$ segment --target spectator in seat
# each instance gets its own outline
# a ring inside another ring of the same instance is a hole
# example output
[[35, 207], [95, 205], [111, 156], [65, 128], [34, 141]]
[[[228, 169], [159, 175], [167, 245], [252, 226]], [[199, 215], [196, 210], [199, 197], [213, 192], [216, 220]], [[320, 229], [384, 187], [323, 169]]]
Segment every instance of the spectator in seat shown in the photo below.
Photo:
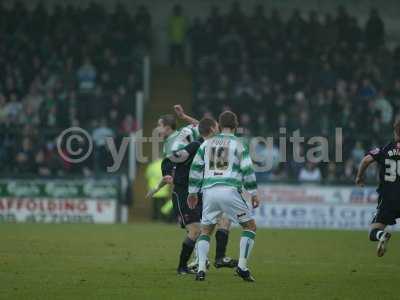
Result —
[[337, 173], [336, 164], [334, 162], [330, 162], [328, 165], [327, 173], [326, 176], [326, 180], [329, 182], [333, 182], [337, 181]]
[[352, 159], [355, 163], [357, 165], [359, 164], [364, 157], [365, 155], [365, 151], [361, 142], [359, 141], [357, 141], [355, 146], [353, 150], [352, 151], [351, 155]]
[[43, 96], [42, 95], [39, 91], [37, 85], [38, 84], [32, 83], [29, 89], [29, 90], [28, 94], [24, 97], [23, 102], [24, 105], [30, 105], [34, 112], [35, 113], [37, 113], [39, 109], [40, 105], [43, 100]]
[[359, 94], [362, 98], [371, 98], [375, 96], [376, 94], [376, 89], [375, 87], [369, 78], [364, 78], [361, 83]]
[[33, 146], [31, 138], [25, 137], [22, 141], [21, 145], [19, 149], [17, 149], [17, 152], [15, 156], [15, 171], [19, 173], [26, 173], [30, 174], [34, 172], [34, 161]]
[[379, 112], [381, 119], [382, 123], [388, 127], [391, 123], [392, 125], [393, 113], [394, 113], [392, 104], [391, 103], [385, 96], [385, 92], [381, 89], [378, 94], [377, 99], [375, 102], [375, 109]]
[[311, 162], [307, 162], [305, 166], [300, 170], [299, 176], [298, 178], [300, 182], [320, 182], [322, 179], [321, 171], [317, 165]]
[[138, 126], [137, 122], [131, 114], [127, 114], [129, 115], [126, 115], [123, 121], [122, 120], [121, 129], [122, 133], [127, 136], [131, 133], [135, 132], [137, 130]]
[[12, 93], [9, 98], [9, 102], [5, 105], [4, 109], [4, 113], [9, 121], [12, 123], [17, 124], [19, 120], [21, 112], [22, 112], [22, 104], [17, 99], [17, 94], [13, 93]]
[[107, 144], [107, 138], [114, 138], [114, 131], [110, 128], [108, 126], [106, 119], [102, 119], [100, 122], [100, 125], [93, 130], [92, 137], [95, 147], [95, 153], [94, 151], [95, 159], [95, 163], [96, 167], [101, 169], [105, 167], [107, 163], [109, 151]]
[[40, 150], [36, 153], [35, 158], [35, 162], [36, 168], [35, 173], [41, 176], [47, 177], [51, 175], [51, 171], [46, 160], [45, 154], [43, 150]]
[[345, 179], [350, 181], [351, 180], [353, 181], [356, 173], [357, 165], [355, 164], [353, 159], [347, 159], [344, 166], [344, 175]]
[[82, 91], [89, 91], [93, 89], [94, 89], [96, 82], [96, 78], [97, 74], [96, 69], [92, 63], [89, 57], [85, 57], [83, 64], [80, 67], [77, 72], [77, 77], [79, 89]]

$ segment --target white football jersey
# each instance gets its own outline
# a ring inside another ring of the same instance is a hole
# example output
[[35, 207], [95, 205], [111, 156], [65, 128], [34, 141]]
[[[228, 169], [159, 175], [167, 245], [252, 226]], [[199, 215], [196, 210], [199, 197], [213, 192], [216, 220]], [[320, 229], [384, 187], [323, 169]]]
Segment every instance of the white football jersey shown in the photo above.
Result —
[[232, 134], [226, 134], [222, 133], [205, 141], [198, 150], [191, 166], [189, 178], [189, 193], [197, 193], [202, 189], [206, 189], [216, 185], [233, 186], [240, 190], [243, 188], [253, 195], [256, 193], [257, 185], [252, 162], [248, 151], [237, 137]]
[[172, 154], [172, 152], [177, 151], [183, 148], [190, 143], [200, 137], [199, 131], [198, 130], [198, 126], [190, 125], [183, 127], [173, 133], [165, 140], [163, 148], [163, 152], [164, 156], [168, 156]]

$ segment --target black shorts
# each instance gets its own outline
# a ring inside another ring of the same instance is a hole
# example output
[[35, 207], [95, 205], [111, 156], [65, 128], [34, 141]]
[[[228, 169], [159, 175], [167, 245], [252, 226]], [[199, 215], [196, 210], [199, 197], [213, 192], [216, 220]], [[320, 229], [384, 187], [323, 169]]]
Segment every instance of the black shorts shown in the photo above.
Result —
[[194, 223], [198, 223], [201, 221], [202, 209], [202, 199], [199, 193], [199, 202], [197, 206], [193, 209], [189, 209], [187, 202], [188, 193], [187, 186], [175, 185], [172, 195], [174, 213], [180, 223], [182, 228], [185, 228], [185, 226]]
[[392, 225], [396, 224], [396, 219], [400, 217], [400, 199], [395, 199], [387, 197], [380, 195], [378, 201], [377, 211], [371, 223], [381, 223], [387, 225]]

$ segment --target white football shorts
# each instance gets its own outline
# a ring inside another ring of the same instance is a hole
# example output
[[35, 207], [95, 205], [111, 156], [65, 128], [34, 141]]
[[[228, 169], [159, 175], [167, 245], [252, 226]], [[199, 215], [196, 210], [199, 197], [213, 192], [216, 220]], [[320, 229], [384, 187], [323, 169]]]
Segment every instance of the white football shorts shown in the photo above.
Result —
[[203, 207], [201, 224], [208, 225], [216, 224], [221, 216], [223, 215], [235, 223], [244, 223], [253, 219], [251, 215], [251, 208], [236, 188], [221, 185], [218, 185], [202, 190], [203, 196]]

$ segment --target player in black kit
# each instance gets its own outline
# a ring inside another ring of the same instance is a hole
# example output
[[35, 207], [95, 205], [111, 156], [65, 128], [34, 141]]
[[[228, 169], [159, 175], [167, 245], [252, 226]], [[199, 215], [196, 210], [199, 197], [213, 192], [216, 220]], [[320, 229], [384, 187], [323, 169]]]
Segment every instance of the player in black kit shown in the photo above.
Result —
[[370, 241], [378, 241], [377, 252], [378, 257], [382, 257], [385, 253], [387, 249], [387, 245], [392, 235], [384, 229], [388, 226], [396, 224], [396, 219], [400, 217], [400, 119], [394, 123], [394, 140], [385, 146], [369, 151], [363, 159], [360, 164], [356, 179], [356, 184], [360, 186], [364, 185], [363, 177], [366, 170], [370, 164], [376, 162], [379, 167], [379, 178], [380, 182], [377, 191], [379, 196], [378, 201], [377, 211], [372, 221], [370, 231]]

